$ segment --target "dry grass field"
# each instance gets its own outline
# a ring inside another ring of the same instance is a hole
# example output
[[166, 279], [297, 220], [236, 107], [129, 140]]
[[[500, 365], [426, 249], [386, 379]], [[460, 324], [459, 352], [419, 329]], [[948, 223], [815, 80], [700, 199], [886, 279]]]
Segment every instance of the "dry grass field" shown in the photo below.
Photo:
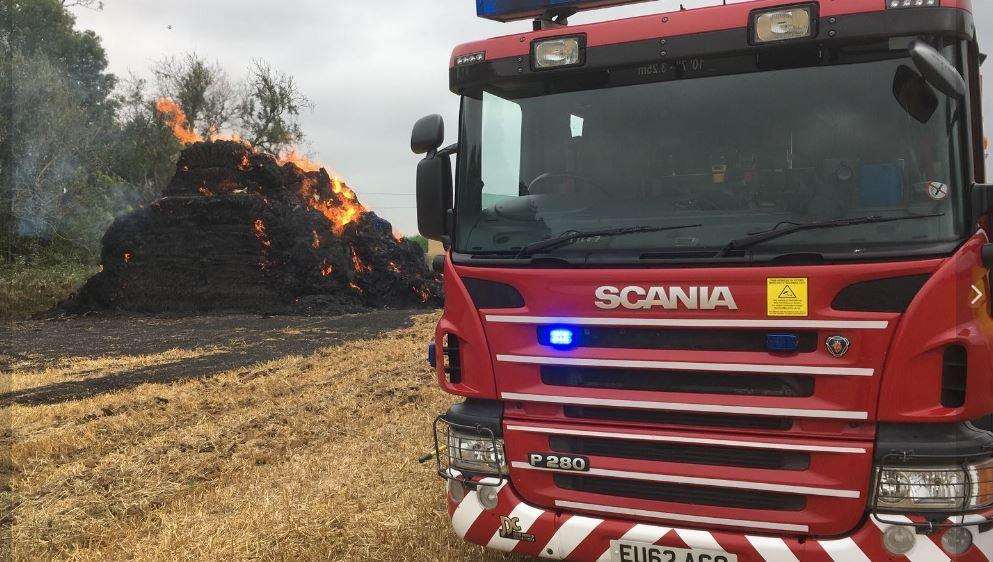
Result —
[[424, 357], [437, 315], [405, 312], [381, 312], [338, 319], [233, 317], [182, 319], [114, 318], [18, 323], [3, 337], [11, 343], [1, 402], [13, 447], [2, 468], [12, 477], [4, 492], [13, 510], [12, 549], [13, 559], [130, 560], [509, 560], [460, 543], [450, 532], [439, 479], [415, 459], [429, 451], [431, 421], [454, 400], [437, 389]]

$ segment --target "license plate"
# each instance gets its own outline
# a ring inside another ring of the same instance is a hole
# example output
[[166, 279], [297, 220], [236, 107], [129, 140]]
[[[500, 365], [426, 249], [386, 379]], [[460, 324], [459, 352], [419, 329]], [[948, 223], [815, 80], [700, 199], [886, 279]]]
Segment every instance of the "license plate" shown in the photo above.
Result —
[[737, 562], [737, 555], [719, 551], [673, 548], [644, 543], [619, 540], [611, 541], [611, 562]]

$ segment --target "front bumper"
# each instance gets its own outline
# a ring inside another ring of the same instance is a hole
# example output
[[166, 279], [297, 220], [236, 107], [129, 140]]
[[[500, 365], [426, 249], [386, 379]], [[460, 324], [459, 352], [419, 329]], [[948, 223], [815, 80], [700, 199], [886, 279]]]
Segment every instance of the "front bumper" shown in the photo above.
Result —
[[893, 556], [883, 548], [883, 533], [888, 526], [872, 518], [850, 536], [833, 540], [798, 539], [759, 535], [745, 535], [732, 532], [683, 529], [637, 523], [620, 519], [588, 517], [565, 512], [544, 510], [524, 503], [508, 482], [502, 482], [499, 494], [499, 503], [494, 510], [485, 510], [480, 504], [475, 491], [468, 491], [460, 503], [448, 496], [449, 510], [455, 532], [466, 541], [496, 550], [562, 560], [610, 562], [610, 541], [620, 539], [677, 547], [727, 551], [738, 555], [739, 562], [871, 562], [884, 561], [937, 562], [959, 561], [993, 562], [993, 531], [980, 533], [978, 525], [988, 522], [984, 516], [967, 516], [964, 522], [977, 524], [968, 528], [974, 535], [973, 547], [963, 555], [953, 556], [941, 550], [940, 534], [919, 537], [914, 549], [904, 556]]

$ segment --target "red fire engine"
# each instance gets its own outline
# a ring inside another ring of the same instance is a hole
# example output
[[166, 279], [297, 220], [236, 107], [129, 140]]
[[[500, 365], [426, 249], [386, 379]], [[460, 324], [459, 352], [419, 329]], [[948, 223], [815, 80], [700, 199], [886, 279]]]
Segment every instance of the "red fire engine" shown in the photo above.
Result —
[[993, 335], [989, 275], [993, 259], [987, 220], [993, 205], [983, 163], [978, 46], [970, 0], [760, 0], [584, 25], [568, 25], [573, 13], [618, 1], [479, 0], [479, 15], [498, 20], [535, 19], [532, 31], [461, 45], [451, 58], [451, 89], [462, 101], [457, 144], [444, 147], [444, 123], [435, 115], [416, 124], [411, 147], [424, 158], [416, 173], [421, 234], [444, 242], [445, 310], [430, 354], [442, 388], [465, 401], [438, 418], [435, 429], [439, 473], [445, 478], [453, 529], [465, 540], [494, 549], [556, 559], [621, 562], [883, 561], [993, 560]]

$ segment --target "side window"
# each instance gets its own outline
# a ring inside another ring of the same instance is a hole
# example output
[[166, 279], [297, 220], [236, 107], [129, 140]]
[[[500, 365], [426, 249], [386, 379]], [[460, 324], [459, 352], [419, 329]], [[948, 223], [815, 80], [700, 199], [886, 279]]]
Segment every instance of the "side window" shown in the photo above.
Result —
[[483, 96], [482, 159], [482, 208], [488, 208], [505, 199], [518, 196], [520, 192], [520, 181], [523, 115], [521, 106], [516, 103], [485, 92]]

